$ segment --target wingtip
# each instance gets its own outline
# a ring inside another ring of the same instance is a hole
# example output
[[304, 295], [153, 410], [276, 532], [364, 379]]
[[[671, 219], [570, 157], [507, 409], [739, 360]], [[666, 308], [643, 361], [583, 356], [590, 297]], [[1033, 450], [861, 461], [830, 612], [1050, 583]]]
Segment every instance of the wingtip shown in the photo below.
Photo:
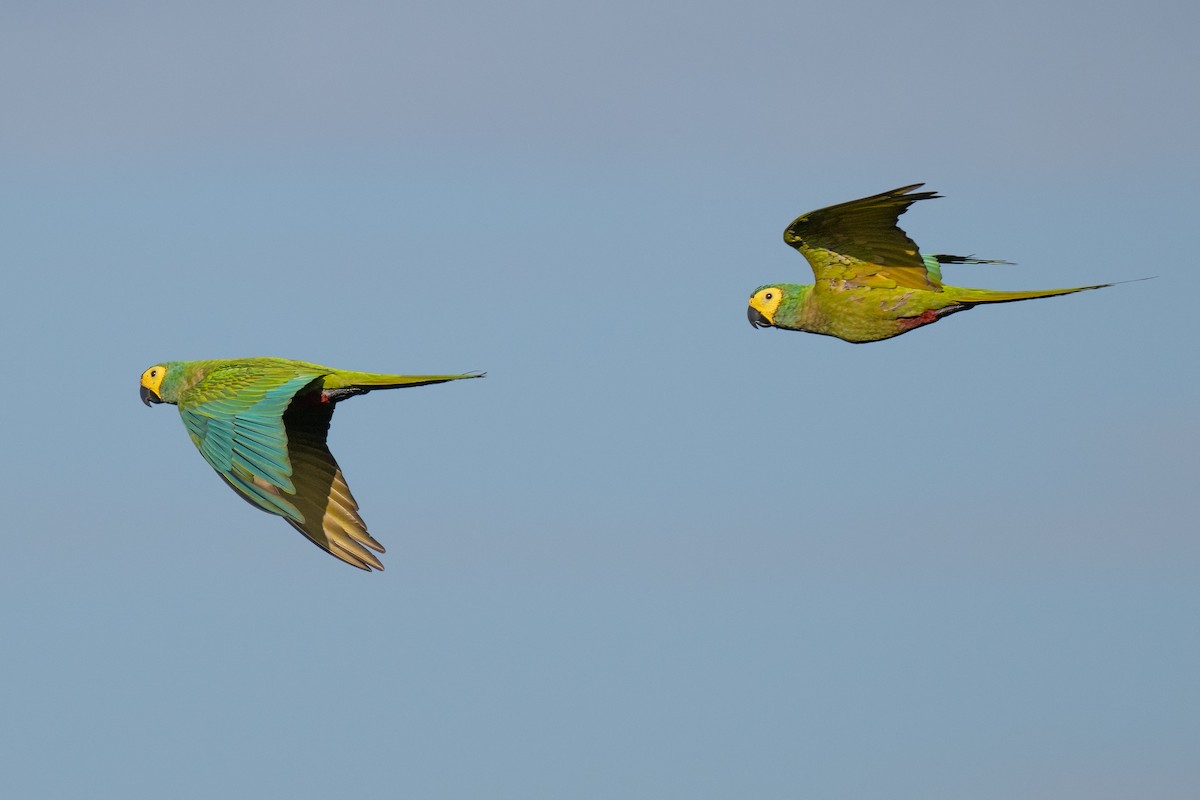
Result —
[[935, 199], [939, 199], [943, 197], [934, 190], [930, 190], [922, 192], [914, 193], [914, 191], [926, 185], [924, 181], [897, 188], [883, 194], [893, 196], [904, 196], [908, 199], [914, 200]]
[[366, 548], [361, 546], [353, 549], [346, 544], [331, 542], [331, 546], [326, 550], [332, 555], [347, 564], [367, 572], [378, 571], [384, 571], [384, 566], [378, 558]]
[[932, 254], [932, 257], [942, 264], [982, 264], [1005, 265], [1015, 265], [1016, 263], [1011, 261], [996, 259], [984, 259], [978, 258], [973, 254], [966, 256], [962, 256], [947, 254]]

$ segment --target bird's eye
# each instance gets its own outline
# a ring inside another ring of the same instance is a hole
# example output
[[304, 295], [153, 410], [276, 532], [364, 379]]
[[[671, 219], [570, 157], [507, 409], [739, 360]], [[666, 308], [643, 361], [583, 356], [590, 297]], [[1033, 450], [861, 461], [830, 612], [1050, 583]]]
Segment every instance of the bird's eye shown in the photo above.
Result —
[[773, 293], [769, 292], [764, 295], [764, 300], [769, 300], [773, 299]]
[[157, 376], [157, 370], [151, 370], [150, 375], [152, 378]]

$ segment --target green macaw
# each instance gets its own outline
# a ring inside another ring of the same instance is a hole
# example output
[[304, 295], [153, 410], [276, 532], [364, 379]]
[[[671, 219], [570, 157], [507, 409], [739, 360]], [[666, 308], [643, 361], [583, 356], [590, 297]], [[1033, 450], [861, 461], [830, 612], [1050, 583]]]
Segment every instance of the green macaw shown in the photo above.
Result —
[[747, 315], [753, 327], [772, 327], [829, 335], [854, 343], [872, 342], [894, 337], [979, 304], [1008, 302], [1053, 296], [1112, 286], [1104, 284], [1063, 289], [1023, 291], [998, 291], [943, 285], [941, 264], [1003, 264], [1009, 262], [954, 255], [924, 255], [897, 224], [898, 218], [916, 201], [942, 197], [931, 191], [911, 193], [925, 184], [919, 183], [810, 212], [794, 220], [783, 233], [785, 242], [799, 251], [809, 261], [817, 281], [809, 286], [783, 283], [761, 286], [751, 295]]
[[414, 376], [377, 374], [339, 370], [300, 361], [262, 357], [240, 359], [166, 362], [147, 368], [140, 378], [140, 396], [145, 404], [168, 403], [177, 405], [188, 434], [210, 466], [244, 499], [263, 510], [280, 516], [318, 546], [347, 563], [364, 570], [384, 568], [371, 549], [383, 554], [385, 548], [369, 534], [341, 471], [325, 443], [335, 405], [342, 400], [374, 390], [416, 386], [483, 377], [483, 373]]

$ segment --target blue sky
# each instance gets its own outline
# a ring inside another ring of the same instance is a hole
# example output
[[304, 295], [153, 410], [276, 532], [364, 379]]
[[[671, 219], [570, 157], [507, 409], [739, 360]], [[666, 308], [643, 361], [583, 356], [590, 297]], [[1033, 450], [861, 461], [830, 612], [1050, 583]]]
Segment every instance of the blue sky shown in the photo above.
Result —
[[[8, 4], [0, 14], [0, 213], [8, 305], [1, 346], [14, 385], [4, 428], [8, 555], [0, 564], [6, 795], [29, 797], [495, 797], [1186, 798], [1200, 793], [1197, 490], [1200, 388], [1190, 292], [1197, 201], [1195, 5], [1047, 2], [1035, 11], [964, 3], [613, 3]], [[143, 408], [135, 393], [139, 372], [160, 360], [278, 354], [353, 369], [418, 373], [487, 369], [487, 380], [376, 394], [340, 405], [329, 440], [375, 534], [388, 548], [385, 573], [369, 576], [323, 555], [280, 521], [246, 507], [204, 465], [171, 407]], [[919, 180], [946, 196], [912, 208], [902, 225], [927, 250], [1009, 259], [1017, 266], [954, 268], [948, 282], [994, 288], [1051, 287], [1158, 276], [1094, 293], [974, 311], [888, 342], [864, 346], [747, 326], [744, 302], [756, 285], [810, 275], [780, 233], [801, 212]]]

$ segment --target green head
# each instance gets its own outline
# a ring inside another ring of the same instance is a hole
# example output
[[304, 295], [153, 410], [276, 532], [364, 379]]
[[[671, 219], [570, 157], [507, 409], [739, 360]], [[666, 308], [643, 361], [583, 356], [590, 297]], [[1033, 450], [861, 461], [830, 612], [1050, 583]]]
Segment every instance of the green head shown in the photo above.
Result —
[[793, 326], [794, 321], [798, 319], [800, 306], [811, 285], [781, 284], [760, 286], [750, 297], [747, 313], [750, 324], [756, 328], [775, 327], [789, 328]]

